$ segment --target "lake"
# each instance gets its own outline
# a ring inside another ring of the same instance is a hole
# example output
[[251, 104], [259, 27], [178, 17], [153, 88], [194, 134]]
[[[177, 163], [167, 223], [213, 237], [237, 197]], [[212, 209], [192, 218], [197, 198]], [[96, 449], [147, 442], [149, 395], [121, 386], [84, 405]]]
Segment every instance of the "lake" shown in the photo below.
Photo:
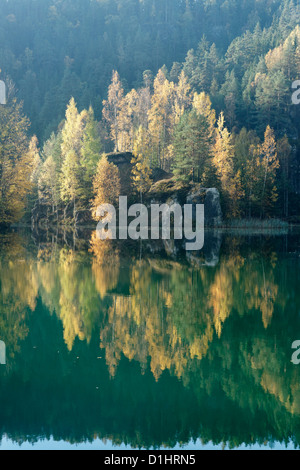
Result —
[[300, 339], [300, 233], [254, 233], [206, 232], [204, 250], [199, 253], [186, 253], [171, 243], [155, 242], [102, 242], [91, 232], [72, 234], [44, 234], [38, 237], [24, 230], [0, 235], [0, 340], [6, 345], [6, 364], [0, 366], [0, 449], [26, 448], [145, 449], [267, 448], [297, 448], [300, 444], [300, 366], [292, 362], [293, 342]]

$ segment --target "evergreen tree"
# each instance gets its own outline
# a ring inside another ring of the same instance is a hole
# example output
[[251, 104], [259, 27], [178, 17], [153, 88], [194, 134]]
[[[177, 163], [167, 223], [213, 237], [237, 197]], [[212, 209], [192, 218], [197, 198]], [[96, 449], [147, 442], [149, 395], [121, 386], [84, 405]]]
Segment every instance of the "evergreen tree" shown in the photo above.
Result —
[[81, 113], [78, 112], [74, 98], [72, 98], [66, 110], [66, 119], [62, 131], [62, 140], [61, 144], [62, 162], [60, 177], [60, 194], [62, 202], [66, 205], [70, 204], [72, 201], [73, 207], [74, 221], [75, 219], [78, 206], [85, 197], [85, 192], [84, 169], [81, 164], [83, 139], [84, 131], [88, 114], [85, 110]]
[[71, 151], [76, 153], [78, 157], [80, 156], [82, 147], [83, 136], [87, 114], [85, 110], [80, 114], [78, 111], [74, 98], [71, 98], [66, 111], [66, 117], [64, 125], [62, 131], [62, 141], [61, 146], [62, 158], [64, 159], [68, 154]]
[[121, 150], [119, 146], [120, 144], [119, 137], [120, 129], [119, 116], [122, 110], [122, 106], [124, 94], [124, 91], [120, 81], [119, 73], [115, 71], [113, 73], [111, 85], [109, 86], [108, 93], [108, 99], [103, 102], [103, 116], [104, 120], [108, 125], [110, 130], [110, 134], [111, 138], [114, 143], [116, 152]]
[[216, 135], [216, 139], [214, 148], [213, 163], [215, 167], [217, 176], [220, 182], [220, 186], [222, 190], [225, 202], [227, 216], [238, 217], [241, 211], [240, 202], [244, 195], [244, 191], [242, 187], [241, 178], [241, 170], [239, 169], [235, 173], [234, 162], [234, 148], [232, 135], [231, 135], [226, 127], [223, 113], [221, 113], [218, 121]]
[[118, 167], [113, 164], [108, 162], [107, 157], [103, 155], [97, 166], [97, 171], [93, 181], [93, 190], [94, 196], [91, 202], [93, 216], [97, 221], [97, 215], [96, 215], [98, 207], [103, 204], [116, 204], [120, 195], [121, 191], [120, 175], [119, 172]]
[[287, 136], [285, 136], [279, 140], [277, 145], [278, 157], [279, 162], [281, 170], [281, 179], [280, 183], [281, 189], [283, 196], [282, 198], [283, 202], [283, 214], [285, 218], [289, 217], [290, 203], [290, 197], [291, 187], [290, 182], [291, 164], [292, 148], [290, 144]]
[[261, 147], [260, 152], [261, 151], [258, 169], [260, 177], [260, 194], [261, 216], [271, 216], [274, 205], [277, 201], [278, 195], [276, 184], [276, 179], [277, 171], [280, 165], [278, 158], [277, 147], [274, 132], [268, 125], [265, 132], [264, 142]]
[[40, 175], [42, 163], [38, 146], [38, 140], [36, 136], [33, 136], [30, 141], [29, 146], [29, 152], [30, 158], [32, 162], [32, 171], [30, 180], [32, 184], [32, 189], [28, 197], [27, 208], [29, 215], [35, 203], [39, 200], [38, 187], [38, 183]]
[[147, 156], [147, 150], [149, 147], [147, 132], [141, 127], [140, 127], [136, 135], [134, 144], [134, 148], [133, 152], [134, 156], [131, 162], [133, 166], [132, 173], [133, 186], [137, 190], [141, 197], [141, 203], [143, 194], [150, 188], [151, 184], [151, 171], [150, 167], [149, 154]]
[[191, 112], [185, 113], [177, 126], [175, 130], [173, 143], [174, 149], [174, 159], [175, 161], [173, 167], [174, 173], [178, 178], [191, 179], [199, 182], [203, 180], [211, 159], [211, 147], [212, 143], [210, 133], [210, 127], [206, 117], [202, 115], [198, 115], [196, 111], [192, 110]]
[[32, 183], [31, 178], [36, 162], [36, 140], [32, 140], [30, 146], [28, 141], [27, 134], [29, 123], [26, 117], [23, 116], [21, 105], [14, 100], [4, 106], [0, 106], [0, 226], [8, 226], [20, 220], [24, 213], [28, 195], [32, 189]]
[[60, 199], [59, 189], [58, 185], [56, 164], [52, 156], [49, 156], [43, 164], [40, 171], [38, 183], [39, 200], [51, 207], [53, 213], [57, 210]]
[[151, 102], [151, 108], [149, 112], [149, 130], [153, 151], [153, 155], [150, 164], [159, 166], [164, 169], [166, 161], [166, 152], [171, 140], [172, 132], [173, 134], [175, 120], [172, 111], [174, 108], [174, 83], [168, 81], [164, 72], [161, 68], [154, 81], [154, 89]]
[[257, 175], [256, 173], [257, 169], [257, 153], [261, 143], [257, 135], [254, 131], [248, 131], [244, 127], [239, 134], [233, 136], [234, 150], [234, 170], [240, 172], [241, 183], [245, 193], [245, 196], [241, 202], [241, 206], [246, 216], [250, 217], [255, 214], [255, 209], [253, 207], [254, 198], [255, 198], [254, 192]]
[[209, 133], [212, 140], [214, 138], [216, 119], [216, 112], [212, 108], [212, 104], [210, 98], [205, 92], [201, 92], [200, 94], [196, 93], [194, 94], [193, 103], [193, 107], [196, 111], [198, 115], [201, 115], [206, 118], [207, 121], [209, 126]]
[[86, 124], [84, 129], [82, 143], [80, 164], [83, 170], [83, 177], [84, 191], [86, 195], [86, 199], [88, 200], [90, 196], [92, 189], [92, 180], [96, 172], [97, 166], [101, 156], [102, 144], [100, 135], [99, 126], [95, 119], [93, 109], [90, 107], [88, 112]]
[[79, 158], [77, 154], [74, 150], [70, 150], [66, 155], [61, 169], [60, 194], [60, 198], [67, 208], [68, 204], [72, 203], [73, 207], [73, 215], [75, 221], [76, 215], [79, 203], [83, 199], [85, 195], [84, 190], [84, 186], [82, 169]]

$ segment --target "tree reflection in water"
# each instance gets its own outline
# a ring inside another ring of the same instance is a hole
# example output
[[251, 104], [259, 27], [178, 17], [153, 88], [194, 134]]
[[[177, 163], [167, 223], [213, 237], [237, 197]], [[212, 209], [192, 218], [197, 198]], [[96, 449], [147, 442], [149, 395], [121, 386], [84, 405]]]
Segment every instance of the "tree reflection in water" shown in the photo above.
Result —
[[300, 330], [299, 254], [287, 255], [280, 250], [281, 241], [264, 240], [224, 239], [220, 263], [212, 268], [169, 258], [155, 257], [147, 252], [141, 257], [138, 249], [130, 254], [111, 242], [100, 242], [93, 233], [88, 247], [73, 249], [53, 243], [40, 244], [38, 248], [17, 234], [1, 235], [0, 268], [0, 338], [7, 345], [7, 366], [0, 368], [0, 430], [19, 442], [53, 436], [73, 443], [93, 440], [96, 436], [137, 447], [173, 446], [199, 438], [204, 442], [227, 443], [231, 446], [278, 441], [299, 444], [300, 414], [299, 368], [291, 363], [291, 345]]

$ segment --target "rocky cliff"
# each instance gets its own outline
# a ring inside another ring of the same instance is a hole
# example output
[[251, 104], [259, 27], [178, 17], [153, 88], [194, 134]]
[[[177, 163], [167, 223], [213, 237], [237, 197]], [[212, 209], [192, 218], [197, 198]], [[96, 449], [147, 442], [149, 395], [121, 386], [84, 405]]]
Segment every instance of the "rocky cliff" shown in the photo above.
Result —
[[163, 180], [153, 184], [146, 198], [147, 202], [156, 203], [167, 203], [169, 206], [175, 203], [184, 204], [193, 204], [194, 208], [194, 216], [196, 213], [196, 204], [204, 204], [205, 216], [205, 226], [210, 227], [217, 227], [221, 225], [223, 220], [219, 191], [215, 188], [201, 188], [199, 184], [185, 183], [177, 181], [172, 178], [171, 179]]
[[[160, 204], [165, 203], [171, 205], [176, 202], [182, 205], [187, 204], [194, 204], [194, 213], [196, 213], [196, 204], [204, 204], [205, 212], [205, 225], [208, 227], [217, 227], [221, 225], [222, 221], [222, 213], [220, 199], [220, 195], [217, 189], [213, 188], [201, 188], [199, 184], [187, 183], [180, 181], [176, 181], [171, 174], [159, 169], [152, 170], [152, 185], [149, 191], [144, 197], [144, 203], [149, 206], [153, 202]], [[92, 218], [90, 210], [77, 210], [75, 216], [72, 204], [54, 211], [50, 206], [43, 203], [43, 201], [38, 201], [33, 208], [31, 221], [33, 230], [47, 230], [51, 227], [67, 225], [69, 226], [74, 225], [83, 227], [88, 226], [93, 227], [95, 223]], [[132, 153], [128, 152], [126, 153], [113, 153], [107, 155], [108, 161], [116, 165], [120, 171], [121, 185], [121, 195], [128, 195], [130, 203], [136, 202], [131, 182], [132, 170]]]

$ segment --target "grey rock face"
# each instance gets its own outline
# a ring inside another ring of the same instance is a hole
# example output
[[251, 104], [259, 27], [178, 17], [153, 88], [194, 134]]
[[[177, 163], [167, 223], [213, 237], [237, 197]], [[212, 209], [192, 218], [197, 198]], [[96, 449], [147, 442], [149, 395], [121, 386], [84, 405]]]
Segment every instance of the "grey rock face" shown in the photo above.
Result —
[[[195, 221], [196, 215], [196, 204], [204, 204], [205, 214], [205, 224], [206, 228], [204, 238], [204, 247], [201, 251], [204, 256], [204, 262], [197, 252], [186, 251], [186, 258], [191, 263], [211, 267], [215, 267], [219, 262], [219, 255], [222, 242], [222, 234], [218, 231], [218, 227], [222, 225], [222, 214], [219, 191], [216, 188], [202, 189], [191, 191], [187, 194], [186, 200], [186, 204], [193, 204], [193, 218]], [[165, 251], [167, 255], [175, 258], [179, 252], [186, 249], [186, 241], [184, 238], [181, 240], [164, 240], [163, 243]], [[164, 204], [170, 208], [170, 213], [172, 205], [180, 203], [177, 193], [175, 191], [166, 201]], [[158, 200], [152, 199], [150, 204], [156, 204], [163, 205]]]
[[[219, 191], [215, 188], [203, 188], [197, 191], [189, 193], [187, 197], [187, 204], [194, 204], [196, 207], [196, 204], [204, 204], [205, 210], [205, 225], [209, 227], [219, 227], [222, 223], [222, 212], [220, 200], [220, 195]], [[196, 214], [196, 209], [194, 209], [194, 214]]]
[[[164, 203], [171, 207], [174, 204], [191, 204], [194, 206], [193, 211], [193, 218], [195, 221], [196, 213], [196, 204], [204, 204], [205, 214], [205, 226], [210, 227], [219, 227], [222, 223], [223, 218], [220, 199], [220, 195], [219, 191], [215, 188], [202, 188], [197, 190], [191, 189], [184, 198], [184, 201], [182, 198], [176, 191], [170, 193], [166, 193], [165, 201]], [[149, 205], [152, 204], [163, 204], [160, 199], [156, 197], [155, 193], [154, 193]]]

